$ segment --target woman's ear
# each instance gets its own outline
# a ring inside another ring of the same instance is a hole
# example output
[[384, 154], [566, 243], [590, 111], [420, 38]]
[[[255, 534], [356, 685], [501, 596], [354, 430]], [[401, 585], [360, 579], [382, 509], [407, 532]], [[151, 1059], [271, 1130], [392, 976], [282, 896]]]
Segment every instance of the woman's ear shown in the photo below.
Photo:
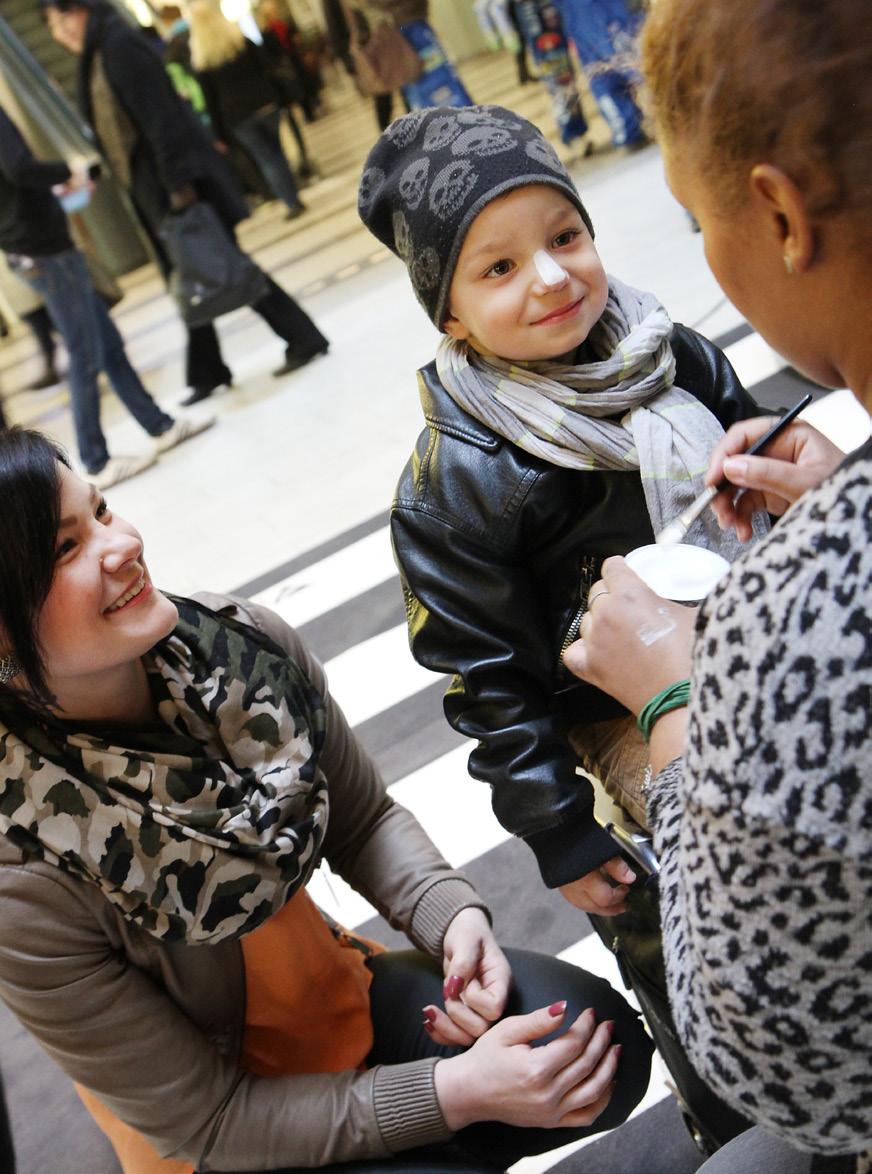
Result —
[[801, 274], [809, 268], [815, 259], [816, 245], [815, 234], [804, 196], [794, 181], [782, 170], [770, 164], [758, 164], [751, 170], [749, 181], [752, 198], [758, 202], [758, 207], [770, 220], [772, 233], [783, 256], [788, 273]]
[[444, 320], [443, 331], [459, 341], [465, 341], [469, 339], [471, 331], [458, 319], [453, 317], [449, 314]]

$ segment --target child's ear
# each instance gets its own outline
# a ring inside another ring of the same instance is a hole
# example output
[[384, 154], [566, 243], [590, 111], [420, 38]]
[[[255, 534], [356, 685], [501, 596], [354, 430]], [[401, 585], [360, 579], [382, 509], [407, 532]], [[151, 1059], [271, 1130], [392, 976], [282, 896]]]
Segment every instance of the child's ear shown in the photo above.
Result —
[[449, 314], [444, 321], [443, 328], [445, 332], [459, 341], [465, 341], [469, 339], [471, 331], [458, 319], [453, 317]]

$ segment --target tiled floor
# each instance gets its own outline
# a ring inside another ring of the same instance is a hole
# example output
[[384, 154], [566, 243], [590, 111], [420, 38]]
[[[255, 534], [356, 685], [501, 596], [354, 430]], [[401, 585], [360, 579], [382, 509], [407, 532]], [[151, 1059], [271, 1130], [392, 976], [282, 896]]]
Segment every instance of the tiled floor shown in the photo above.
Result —
[[[452, 861], [465, 866], [492, 904], [504, 940], [559, 953], [598, 972], [611, 973], [609, 956], [588, 934], [585, 921], [539, 883], [526, 848], [509, 839], [490, 814], [486, 791], [465, 776], [465, 747], [440, 716], [441, 681], [414, 665], [405, 646], [401, 601], [384, 524], [392, 490], [421, 425], [413, 370], [433, 355], [436, 335], [412, 296], [404, 268], [361, 229], [354, 210], [355, 182], [375, 125], [371, 108], [344, 83], [331, 97], [332, 112], [306, 131], [324, 177], [305, 192], [308, 214], [290, 225], [275, 205], [262, 207], [241, 232], [244, 243], [305, 306], [331, 340], [331, 353], [290, 377], [275, 381], [269, 371], [281, 360], [282, 346], [248, 310], [222, 319], [220, 331], [237, 386], [209, 402], [218, 424], [207, 433], [161, 458], [155, 468], [110, 492], [112, 507], [140, 527], [154, 579], [170, 591], [245, 589], [299, 625], [328, 668], [332, 687], [362, 739], [375, 754], [395, 795], [413, 809]], [[723, 340], [741, 376], [773, 406], [795, 400], [799, 384], [724, 299], [705, 266], [700, 241], [665, 187], [656, 147], [630, 156], [602, 153], [570, 165], [595, 224], [605, 267], [628, 282], [656, 292], [675, 318]], [[0, 1055], [9, 1085], [23, 1174], [115, 1174], [115, 1163], [76, 1106], [69, 1085], [33, 1047], [4, 1011], [0, 1016]], [[597, 1174], [688, 1174], [699, 1163], [679, 1125], [659, 1072], [636, 1121], [564, 1166]], [[125, 278], [128, 294], [116, 314], [133, 359], [156, 397], [171, 409], [182, 391], [182, 329], [153, 269]], [[29, 340], [20, 333], [0, 348], [0, 379], [10, 419], [45, 429], [67, 444], [72, 438], [65, 391], [18, 392], [37, 368]], [[470, 63], [463, 72], [477, 100], [504, 101], [550, 129], [547, 102], [537, 86], [516, 87], [511, 59], [493, 57]], [[374, 912], [335, 878], [319, 876], [314, 885], [319, 900], [351, 925], [369, 923]], [[105, 397], [104, 419], [112, 452], [143, 451], [148, 441], [111, 396]], [[868, 421], [855, 415], [850, 402], [825, 401], [812, 406], [855, 444]], [[555, 1155], [519, 1166], [529, 1174], [559, 1161]], [[56, 1130], [59, 1111], [75, 1123], [71, 1134]], [[47, 1087], [56, 1110], [44, 1115]]]

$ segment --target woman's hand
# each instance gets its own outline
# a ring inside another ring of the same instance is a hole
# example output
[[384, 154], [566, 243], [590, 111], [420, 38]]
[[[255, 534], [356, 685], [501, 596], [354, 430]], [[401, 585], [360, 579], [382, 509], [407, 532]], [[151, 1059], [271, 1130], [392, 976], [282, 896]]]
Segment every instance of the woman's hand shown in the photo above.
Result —
[[759, 417], [732, 425], [713, 452], [705, 480], [707, 485], [714, 485], [725, 475], [734, 487], [746, 490], [734, 503], [735, 490], [720, 493], [711, 504], [722, 530], [733, 526], [740, 541], [748, 541], [752, 535], [751, 519], [754, 513], [763, 510], [779, 516], [807, 490], [817, 485], [837, 468], [844, 458], [844, 453], [812, 426], [802, 421], [794, 421], [766, 447], [766, 456], [744, 456], [746, 449], [764, 434], [774, 421], [773, 417]]
[[593, 1009], [585, 1010], [563, 1035], [539, 1047], [531, 1047], [531, 1041], [542, 1038], [563, 1025], [566, 1009], [565, 1001], [526, 1015], [509, 1017], [493, 1027], [464, 1054], [437, 1063], [435, 1070], [435, 1088], [446, 1124], [453, 1132], [477, 1121], [494, 1120], [522, 1127], [559, 1128], [583, 1127], [591, 1124], [606, 1107], [611, 1096], [621, 1048], [611, 1044], [612, 1021], [596, 1024]]
[[431, 1038], [437, 1043], [468, 1046], [485, 1033], [502, 1015], [508, 995], [511, 979], [510, 966], [503, 952], [497, 943], [487, 917], [481, 909], [471, 907], [460, 911], [451, 922], [443, 940], [443, 960], [445, 1011], [432, 1005], [424, 1008], [425, 1026]]
[[580, 639], [568, 647], [563, 658], [570, 671], [614, 697], [636, 715], [659, 690], [690, 676], [691, 651], [696, 610], [664, 599], [652, 592], [619, 556], [604, 561], [602, 572], [603, 578], [591, 587], [589, 598], [595, 601], [582, 618]]

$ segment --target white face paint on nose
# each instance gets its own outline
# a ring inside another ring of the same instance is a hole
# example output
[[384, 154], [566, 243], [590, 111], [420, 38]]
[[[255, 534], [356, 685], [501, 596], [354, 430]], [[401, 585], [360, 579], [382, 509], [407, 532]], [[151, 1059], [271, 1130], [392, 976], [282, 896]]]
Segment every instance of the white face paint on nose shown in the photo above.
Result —
[[533, 261], [540, 278], [545, 286], [556, 287], [564, 283], [568, 277], [567, 273], [554, 259], [549, 253], [541, 249], [534, 252]]

